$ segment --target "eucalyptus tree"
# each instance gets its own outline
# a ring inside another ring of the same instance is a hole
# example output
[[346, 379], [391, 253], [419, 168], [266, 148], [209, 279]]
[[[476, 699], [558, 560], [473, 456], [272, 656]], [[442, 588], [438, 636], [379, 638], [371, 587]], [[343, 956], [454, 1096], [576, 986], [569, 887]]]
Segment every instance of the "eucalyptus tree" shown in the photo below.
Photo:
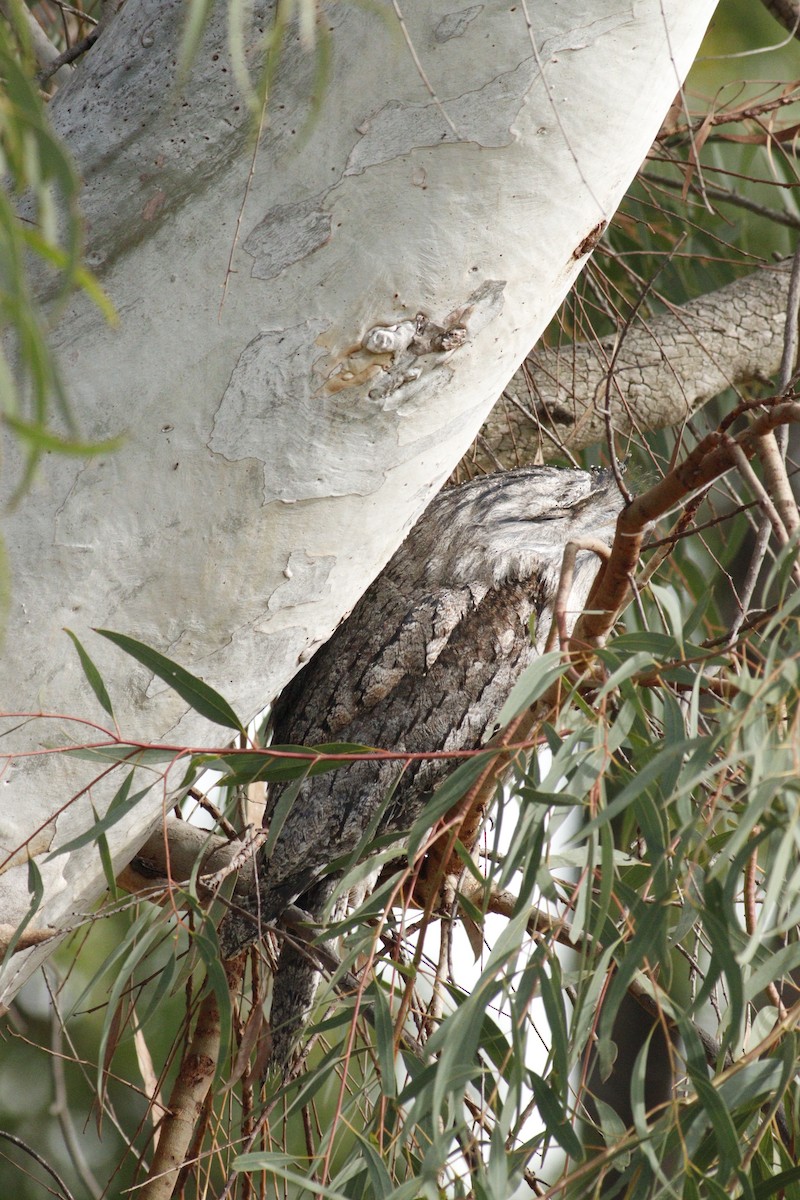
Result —
[[[273, 697], [355, 602], [465, 451], [501, 391], [589, 257], [681, 85], [715, 5], [711, 0], [647, 0], [630, 10], [609, 2], [465, 6], [436, 3], [223, 6], [186, 8], [176, 0], [128, 0], [106, 12], [89, 51], [74, 64], [59, 60], [59, 84], [47, 114], [75, 173], [37, 117], [36, 94], [6, 47], [6, 156], [14, 183], [33, 186], [18, 218], [4, 208], [11, 313], [30, 314], [18, 237], [45, 257], [32, 278], [44, 309], [25, 324], [7, 364], [7, 427], [19, 436], [4, 449], [3, 488], [17, 503], [2, 517], [10, 580], [2, 665], [2, 709], [11, 715], [2, 783], [0, 913], [9, 936], [28, 922], [3, 975], [6, 1001], [47, 951], [19, 948], [80, 918], [107, 883], [93, 844], [80, 844], [115, 794], [97, 762], [49, 750], [108, 738], [95, 721], [128, 743], [219, 746]], [[184, 773], [159, 767], [150, 793], [144, 771], [105, 829], [108, 873], [131, 857]], [[91, 631], [107, 627], [166, 654], [231, 702], [232, 710], [190, 705], [186, 696]], [[79, 206], [85, 230], [85, 262], [117, 315], [112, 322], [78, 265], [74, 215]], [[32, 381], [11, 387], [31, 345], [37, 353]], [[6, 3], [7, 28], [23, 28], [28, 10]], [[112, 687], [112, 699], [86, 670], [86, 653]], [[58, 443], [76, 451], [95, 446], [92, 457], [51, 454]], [[65, 296], [65, 274], [87, 285]], [[27, 114], [22, 135], [11, 119]]]

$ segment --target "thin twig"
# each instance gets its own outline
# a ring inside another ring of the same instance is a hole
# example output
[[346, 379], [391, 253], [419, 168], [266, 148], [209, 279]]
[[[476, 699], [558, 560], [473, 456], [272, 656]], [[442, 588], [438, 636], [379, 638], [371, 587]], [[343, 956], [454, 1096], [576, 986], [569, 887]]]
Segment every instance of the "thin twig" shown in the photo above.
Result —
[[52, 0], [61, 12], [76, 16], [82, 22], [91, 26], [97, 26], [99, 23], [98, 19], [86, 12], [66, 2], [66, 0]]
[[[758, 850], [755, 846], [745, 866], [743, 897], [743, 903], [746, 929], [751, 938], [756, 934], [758, 917], [756, 899], [756, 879], [758, 864]], [[766, 990], [776, 1009], [781, 1020], [786, 1019], [787, 1011], [782, 1001], [774, 982], [770, 981], [766, 986]]]
[[568, 542], [564, 549], [559, 580], [553, 604], [553, 615], [545, 647], [545, 653], [555, 648], [556, 638], [560, 641], [562, 650], [567, 652], [569, 643], [569, 635], [567, 621], [567, 605], [572, 588], [577, 555], [580, 550], [590, 551], [599, 557], [603, 563], [610, 556], [610, 547], [605, 543], [597, 539], [587, 538]]
[[234, 228], [225, 274], [222, 286], [222, 295], [218, 311], [218, 321], [221, 321], [222, 313], [226, 299], [229, 280], [234, 271], [232, 264], [238, 245], [243, 217], [253, 181], [267, 109], [267, 97], [265, 94], [261, 107], [252, 155], [241, 203]]
[[98, 39], [101, 30], [97, 26], [76, 43], [68, 47], [37, 74], [37, 81], [40, 85], [45, 83], [63, 67], [72, 63], [91, 48]]
[[63, 1051], [63, 1029], [62, 1018], [47, 968], [43, 972], [50, 1000], [51, 1010], [51, 1065], [54, 1094], [54, 1101], [51, 1111], [56, 1115], [68, 1153], [76, 1172], [88, 1194], [98, 1200], [103, 1195], [103, 1187], [93, 1174], [87, 1162], [78, 1138], [71, 1118], [67, 1088], [64, 1070]]
[[[772, 223], [785, 226], [800, 231], [800, 218], [784, 210], [778, 210], [756, 202], [743, 194], [707, 184], [705, 188], [705, 196], [716, 201], [727, 203], [768, 218]], [[641, 178], [645, 180], [673, 190], [682, 191], [684, 187], [684, 181], [676, 180], [646, 172]], [[688, 190], [702, 198], [703, 194], [695, 184], [690, 183]]]
[[800, 38], [800, 4], [795, 0], [762, 0], [763, 5], [779, 23], [795, 38]]
[[[215, 990], [207, 983], [207, 991], [201, 1003], [191, 1041], [184, 1054], [179, 1073], [169, 1099], [169, 1110], [162, 1123], [160, 1139], [154, 1155], [146, 1183], [138, 1194], [142, 1200], [169, 1200], [188, 1157], [187, 1153], [195, 1131], [196, 1120], [203, 1108], [216, 1071], [221, 1039], [220, 1013]], [[244, 956], [225, 964], [229, 993], [233, 997], [244, 968]]]
[[61, 1200], [74, 1200], [72, 1194], [55, 1170], [43, 1159], [41, 1155], [20, 1138], [0, 1128], [0, 1138], [7, 1140], [20, 1148], [38, 1163], [51, 1177], [60, 1189]]
[[[759, 451], [768, 488], [774, 500], [789, 535], [794, 537], [798, 528], [798, 513], [793, 491], [786, 470], [785, 460], [788, 447], [788, 425], [763, 438]], [[800, 312], [800, 243], [798, 243], [793, 259], [786, 305], [783, 350], [778, 380], [778, 391], [782, 394], [788, 390], [796, 368], [798, 344], [798, 319]], [[771, 527], [767, 517], [763, 516], [759, 525], [739, 600], [740, 608], [731, 625], [728, 639], [729, 645], [736, 639], [749, 611], [769, 544]]]
[[797, 506], [786, 469], [785, 458], [787, 439], [788, 431], [787, 426], [766, 435], [756, 447], [756, 453], [761, 463], [764, 476], [764, 490], [771, 500], [789, 539], [797, 533], [800, 523]]
[[742, 477], [750, 488], [760, 508], [770, 522], [774, 536], [782, 548], [789, 543], [789, 536], [786, 528], [770, 496], [759, 479], [749, 462], [741, 446], [737, 444], [731, 439], [731, 453], [735, 463]]
[[419, 76], [444, 120], [457, 140], [463, 140], [451, 119], [446, 112], [435, 91], [429, 81], [425, 72], [406, 26], [404, 17], [397, 0], [392, 0], [392, 4], [405, 41], [411, 55]]
[[[754, 455], [759, 439], [780, 425], [800, 422], [800, 404], [776, 396], [772, 401], [758, 401], [742, 404], [723, 421], [720, 429], [709, 434], [672, 470], [650, 489], [633, 500], [619, 515], [611, 554], [596, 578], [572, 636], [572, 643], [592, 647], [602, 645], [630, 596], [630, 581], [634, 576], [648, 530], [656, 522], [737, 465], [737, 450], [745, 457]], [[735, 415], [760, 407], [765, 409], [744, 432], [732, 438], [726, 431]]]
[[786, 307], [786, 317], [782, 358], [778, 380], [778, 392], [783, 393], [788, 390], [797, 366], [798, 340], [798, 317], [800, 313], [800, 242], [793, 256]]

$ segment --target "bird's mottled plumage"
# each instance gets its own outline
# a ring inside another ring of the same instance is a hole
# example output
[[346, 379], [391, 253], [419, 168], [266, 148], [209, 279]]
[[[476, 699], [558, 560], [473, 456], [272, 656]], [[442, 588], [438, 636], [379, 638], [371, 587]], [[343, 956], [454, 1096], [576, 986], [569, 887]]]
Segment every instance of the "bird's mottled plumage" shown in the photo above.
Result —
[[[582, 537], [609, 538], [621, 503], [614, 481], [607, 475], [549, 468], [526, 468], [472, 481], [440, 493], [350, 615], [283, 692], [273, 708], [273, 743], [300, 745], [348, 742], [412, 752], [477, 748], [522, 670], [544, 647], [565, 543]], [[231, 914], [220, 932], [227, 955], [258, 937], [258, 924], [275, 920], [291, 902], [317, 914], [335, 889], [334, 881], [317, 882], [330, 862], [355, 850], [398, 775], [397, 763], [364, 762], [304, 781], [268, 861], [258, 864], [259, 894], [250, 914]], [[378, 834], [401, 832], [413, 824], [438, 781], [451, 768], [446, 759], [409, 763], [379, 824]], [[281, 994], [282, 963], [276, 978], [272, 1037], [285, 1010], [309, 1005], [308, 983], [293, 985], [288, 971]], [[579, 554], [570, 607], [579, 610], [597, 568], [597, 557], [588, 551]], [[284, 788], [270, 789], [267, 822]], [[285, 1062], [290, 1046], [275, 1044], [274, 1059]], [[535, 614], [536, 645], [531, 643], [529, 619]]]

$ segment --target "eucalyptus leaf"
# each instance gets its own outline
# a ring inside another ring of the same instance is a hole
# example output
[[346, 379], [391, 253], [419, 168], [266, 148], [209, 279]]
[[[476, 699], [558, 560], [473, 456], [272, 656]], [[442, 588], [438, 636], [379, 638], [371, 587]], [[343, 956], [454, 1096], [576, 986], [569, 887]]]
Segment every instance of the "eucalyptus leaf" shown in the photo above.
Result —
[[242, 733], [246, 732], [241, 722], [226, 700], [208, 685], [168, 658], [141, 642], [126, 635], [106, 629], [96, 629], [97, 633], [111, 641], [162, 679], [197, 712], [211, 721]]

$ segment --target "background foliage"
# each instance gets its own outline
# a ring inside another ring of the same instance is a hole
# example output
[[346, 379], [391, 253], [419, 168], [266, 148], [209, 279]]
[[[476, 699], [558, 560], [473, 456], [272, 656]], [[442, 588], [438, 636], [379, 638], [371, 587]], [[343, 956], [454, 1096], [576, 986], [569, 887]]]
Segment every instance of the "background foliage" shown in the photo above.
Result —
[[[697, 518], [600, 654], [606, 677], [589, 698], [548, 658], [522, 681], [518, 703], [538, 703], [560, 670], [564, 687], [535, 735], [543, 752], [517, 760], [487, 827], [478, 866], [469, 863], [449, 912], [417, 910], [389, 902], [418, 870], [413, 853], [475, 774], [474, 764], [463, 765], [412, 832], [410, 853], [358, 912], [337, 924], [339, 965], [319, 1005], [307, 1072], [281, 1090], [273, 1079], [262, 1098], [258, 1080], [269, 979], [262, 957], [253, 954], [243, 981], [224, 978], [198, 883], [159, 906], [111, 890], [101, 920], [88, 919], [17, 1001], [6, 1025], [0, 1092], [0, 1126], [36, 1149], [78, 1195], [117, 1195], [141, 1176], [210, 979], [221, 1039], [213, 1098], [201, 1115], [185, 1195], [304, 1194], [358, 1197], [508, 1197], [512, 1195], [744, 1197], [799, 1196], [797, 1057], [800, 884], [797, 705], [800, 646], [791, 550], [769, 556], [751, 611], [741, 615], [739, 599], [759, 520], [740, 478], [730, 474], [713, 489]], [[547, 335], [551, 345], [595, 341], [796, 249], [795, 87], [800, 49], [754, 0], [724, 0], [685, 93], [692, 126], [677, 107], [586, 271]], [[19, 9], [8, 8], [0, 48], [0, 135], [6, 191], [0, 199], [0, 311], [13, 348], [0, 365], [3, 423], [27, 445], [25, 484], [44, 449], [84, 450], [47, 347], [48, 316], [36, 306], [25, 256], [34, 251], [39, 292], [94, 286], [82, 267], [78, 185], [67, 156], [50, 135]], [[627, 479], [643, 490], [746, 397], [727, 392], [679, 429], [648, 434], [614, 450], [631, 459]], [[0, 1141], [0, 1184], [22, 1198], [42, 1195], [42, 1169], [20, 1147]], [[82, 12], [39, 5], [52, 35], [77, 40], [91, 27]], [[241, 787], [264, 765], [231, 755], [220, 766], [230, 777], [230, 818], [236, 820]], [[234, 731], [239, 723], [222, 702], [185, 678], [176, 684]], [[134, 801], [142, 783], [121, 770], [118, 812]], [[100, 706], [111, 716], [114, 681], [94, 679], [85, 665]], [[648, 1018], [643, 1039], [633, 1045], [631, 1007]], [[776, 382], [763, 379], [750, 395], [770, 395]], [[284, 778], [306, 765], [267, 767]], [[186, 759], [194, 779], [210, 763]], [[598, 447], [586, 461], [608, 460], [609, 447]], [[622, 1076], [622, 1097], [605, 1086]], [[27, 189], [31, 209], [14, 205]]]

